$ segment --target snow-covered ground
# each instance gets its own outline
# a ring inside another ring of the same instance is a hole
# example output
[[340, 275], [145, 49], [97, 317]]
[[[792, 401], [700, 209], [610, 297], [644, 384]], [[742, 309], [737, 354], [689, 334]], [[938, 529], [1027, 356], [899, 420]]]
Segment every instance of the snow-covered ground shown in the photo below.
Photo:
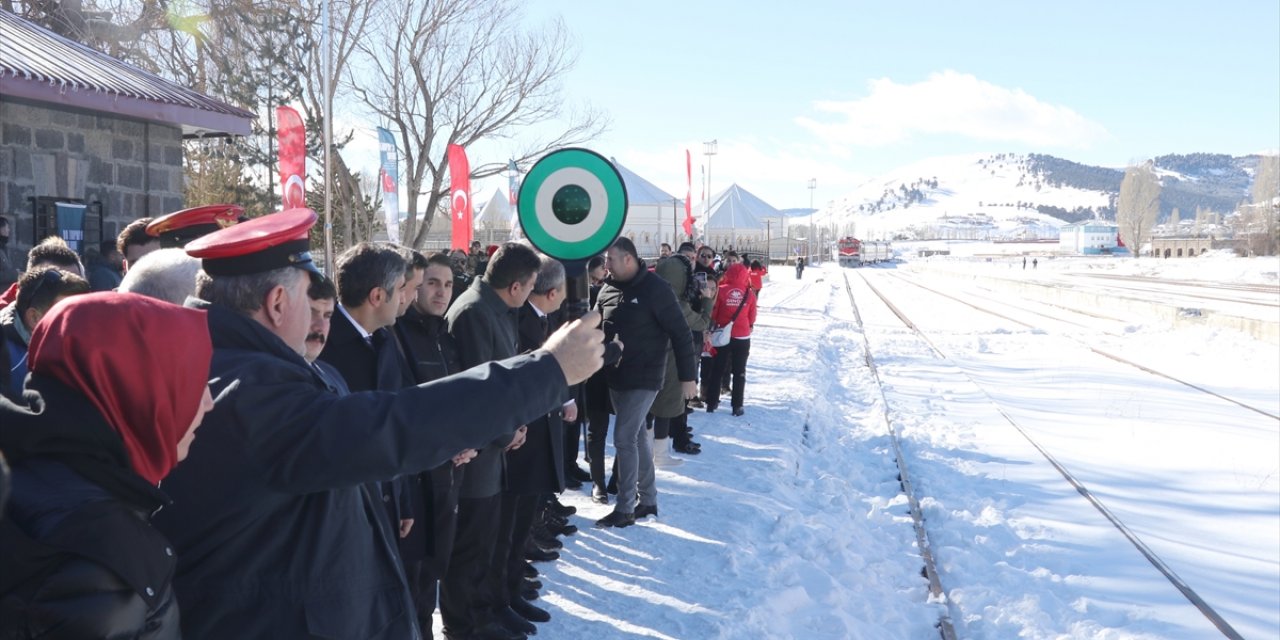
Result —
[[[948, 614], [960, 638], [1210, 638], [1222, 635], [1135, 547], [1058, 473], [1032, 441], [1063, 465], [1171, 570], [1247, 639], [1280, 637], [1280, 373], [1280, 348], [1234, 332], [1203, 327], [1177, 330], [1147, 316], [1074, 312], [954, 278], [958, 262], [933, 260], [898, 268], [810, 268], [801, 282], [779, 267], [761, 295], [748, 372], [746, 416], [696, 413], [690, 419], [704, 452], [677, 468], [659, 471], [660, 516], [623, 530], [596, 530], [590, 523], [613, 508], [591, 504], [585, 492], [568, 492], [561, 500], [578, 507], [579, 534], [566, 539], [561, 561], [539, 565], [546, 586], [538, 603], [553, 613], [538, 635], [559, 638], [936, 638], [939, 615]], [[945, 603], [930, 601], [886, 426], [886, 412], [902, 441], [947, 597]], [[1275, 285], [1279, 262], [1274, 259], [1202, 261], [1194, 275], [1135, 261], [1132, 275]], [[947, 359], [939, 359], [877, 300], [872, 285], [915, 321]], [[1103, 350], [1210, 391], [1219, 397], [1096, 354]], [[1085, 270], [1095, 262], [1054, 261], [1039, 277]], [[865, 361], [868, 344], [883, 385], [883, 394]], [[844, 288], [846, 275], [864, 325], [859, 326]], [[952, 298], [964, 299], [1005, 317], [979, 311]]]

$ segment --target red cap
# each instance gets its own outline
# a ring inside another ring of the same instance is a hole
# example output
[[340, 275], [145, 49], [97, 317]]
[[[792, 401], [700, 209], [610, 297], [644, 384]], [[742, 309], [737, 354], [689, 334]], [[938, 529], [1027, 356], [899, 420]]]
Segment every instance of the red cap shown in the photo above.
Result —
[[213, 276], [231, 276], [258, 273], [289, 266], [293, 266], [324, 277], [313, 262], [310, 253], [309, 231], [319, 217], [312, 209], [296, 208], [249, 220], [196, 239], [186, 246], [186, 251], [190, 256], [201, 259], [203, 271]]
[[159, 237], [163, 248], [183, 247], [190, 241], [246, 220], [244, 216], [244, 207], [234, 204], [214, 204], [185, 209], [162, 216], [149, 223], [145, 230], [148, 235]]

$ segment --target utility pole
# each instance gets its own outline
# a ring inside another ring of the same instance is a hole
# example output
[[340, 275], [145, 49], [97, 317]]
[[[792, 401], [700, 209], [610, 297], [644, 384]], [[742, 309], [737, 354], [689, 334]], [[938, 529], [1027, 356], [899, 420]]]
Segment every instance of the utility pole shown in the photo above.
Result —
[[324, 50], [323, 55], [324, 131], [324, 169], [325, 175], [324, 198], [324, 234], [325, 272], [333, 279], [335, 273], [332, 242], [332, 199], [331, 195], [333, 179], [332, 162], [332, 129], [334, 82], [332, 75], [332, 31], [330, 23], [330, 3], [326, 0], [323, 7]]
[[771, 249], [771, 224], [772, 220], [766, 220], [766, 265], [771, 263], [772, 254]]
[[813, 247], [815, 232], [813, 222], [816, 216], [816, 210], [814, 207], [814, 195], [816, 190], [817, 184], [816, 178], [811, 178], [808, 182], [807, 187], [810, 191], [810, 220], [811, 220], [808, 246], [809, 244], [809, 263], [812, 264], [815, 258]]
[[[710, 210], [713, 203], [714, 197], [711, 185], [711, 157], [717, 154], [718, 146], [718, 140], [714, 139], [712, 141], [704, 142], [704, 154], [707, 158], [707, 170], [706, 185], [707, 193], [706, 210], [704, 213], [705, 225], [710, 223]], [[731, 223], [732, 221], [732, 211], [731, 213]]]

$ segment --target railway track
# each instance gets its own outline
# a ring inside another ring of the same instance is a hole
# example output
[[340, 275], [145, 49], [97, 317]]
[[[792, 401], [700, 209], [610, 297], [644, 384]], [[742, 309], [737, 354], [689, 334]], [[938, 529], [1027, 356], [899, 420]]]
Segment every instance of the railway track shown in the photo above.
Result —
[[[1169, 280], [1110, 274], [1067, 274], [1077, 279], [1096, 279], [1112, 281], [1110, 286], [1120, 290], [1142, 294], [1150, 294], [1155, 286], [1169, 295], [1180, 296], [1195, 300], [1203, 300], [1255, 306], [1267, 308], [1280, 308], [1280, 289], [1274, 286], [1224, 283], [1210, 283], [1182, 280]], [[1232, 297], [1211, 294], [1215, 290], [1270, 294], [1277, 296], [1273, 299], [1259, 300], [1244, 299], [1238, 296]]]
[[[1105, 350], [1100, 349], [1071, 336], [1064, 336], [1075, 341], [1094, 353], [1118, 362], [1196, 390], [1272, 419], [1280, 421], [1280, 416], [1271, 412], [1202, 387], [1174, 376], [1146, 366]], [[978, 305], [969, 300], [940, 291], [894, 273], [894, 278], [987, 314], [994, 316], [1032, 330], [1046, 331], [1043, 327], [1037, 326]], [[1086, 326], [1063, 318], [1025, 309], [1020, 310], [1057, 321], [1087, 328]]]
[[[1234, 640], [1242, 640], [1243, 636], [1181, 578], [1134, 532], [1123, 522], [1082, 482], [1031, 436], [994, 398], [980, 383], [967, 373], [962, 373], [991, 403], [996, 410], [1077, 492], [1133, 545], [1145, 559], [1163, 575], [1224, 637]], [[872, 355], [871, 344], [867, 341], [867, 360], [884, 400], [885, 420], [889, 427], [899, 468], [903, 478], [903, 490], [907, 493], [918, 540], [924, 553], [926, 576], [930, 581], [930, 591], [945, 598], [936, 570], [923, 517], [919, 511], [919, 503], [910, 483], [906, 463], [898, 436], [892, 425], [888, 401]], [[952, 360], [909, 318], [863, 275], [859, 274], [870, 291], [918, 338], [924, 342], [938, 359], [946, 361]], [[1139, 368], [1149, 373], [1166, 378], [1267, 416], [1280, 419], [1269, 413], [1142, 366], [1093, 349], [1096, 353]], [[976, 309], [1029, 328], [1036, 327], [915, 283], [911, 283], [934, 293], [963, 303]], [[944, 638], [955, 638], [950, 610], [939, 623]], [[854, 308], [855, 318], [861, 329], [862, 319], [845, 272], [845, 287]], [[864, 342], [868, 338], [863, 330]]]
[[907, 498], [917, 544], [924, 566], [922, 572], [927, 581], [931, 600], [943, 602], [945, 609], [936, 626], [943, 640], [956, 640], [957, 636], [952, 622], [951, 603], [941, 583], [932, 550], [933, 546], [924, 524], [924, 516], [912, 482], [908, 464], [903, 452], [899, 436], [891, 418], [889, 403], [877, 368], [856, 301], [849, 285], [847, 275], [842, 274], [846, 291], [857, 324], [864, 341], [866, 363], [871, 372], [881, 396], [884, 422], [893, 447], [900, 486]]

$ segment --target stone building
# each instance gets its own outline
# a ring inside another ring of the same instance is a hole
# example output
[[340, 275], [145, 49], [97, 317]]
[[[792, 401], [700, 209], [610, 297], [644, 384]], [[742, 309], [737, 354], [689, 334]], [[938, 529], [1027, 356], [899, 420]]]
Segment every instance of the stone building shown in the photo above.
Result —
[[127, 222], [143, 216], [157, 216], [183, 208], [183, 139], [198, 136], [247, 135], [255, 114], [218, 101], [110, 57], [0, 10], [0, 213], [12, 221], [11, 257], [21, 263], [28, 248], [41, 238], [58, 232], [80, 251], [114, 237]]

